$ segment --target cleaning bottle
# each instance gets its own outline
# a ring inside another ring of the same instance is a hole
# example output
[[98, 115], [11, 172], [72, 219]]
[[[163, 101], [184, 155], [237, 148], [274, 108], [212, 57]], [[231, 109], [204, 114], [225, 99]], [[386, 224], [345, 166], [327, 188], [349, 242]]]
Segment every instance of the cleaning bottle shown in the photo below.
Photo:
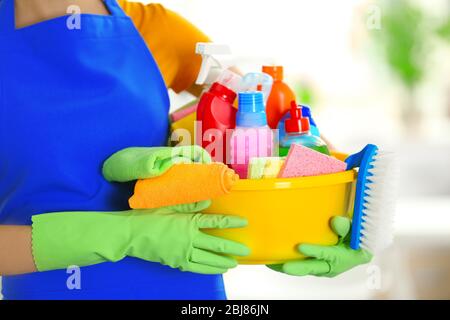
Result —
[[253, 92], [243, 92], [239, 93], [239, 109], [236, 120], [236, 128], [231, 135], [230, 146], [231, 166], [242, 179], [248, 179], [248, 170], [250, 159], [264, 157], [272, 157], [274, 150], [274, 136], [272, 131], [267, 124], [264, 101], [264, 93], [255, 91]]
[[227, 163], [227, 146], [228, 144], [226, 132], [235, 128], [236, 122], [236, 116], [237, 110], [233, 105], [240, 87], [241, 77], [229, 70], [224, 70], [217, 81], [213, 83], [209, 90], [201, 96], [197, 109], [197, 115], [196, 138], [197, 144], [200, 145], [210, 153], [215, 162]]
[[330, 155], [329, 149], [324, 141], [319, 137], [312, 135], [310, 131], [310, 122], [308, 118], [302, 116], [302, 110], [301, 106], [298, 106], [295, 101], [291, 101], [290, 119], [285, 121], [285, 126], [286, 134], [282, 140], [280, 140], [280, 151], [279, 149], [280, 156], [287, 156], [289, 152], [291, 145], [296, 144], [302, 145], [309, 148], [324, 154]]
[[[320, 130], [319, 130], [315, 121], [311, 113], [310, 107], [301, 104], [302, 116], [308, 118], [310, 123], [310, 131], [312, 135], [319, 137], [321, 137]], [[279, 141], [283, 140], [286, 134], [285, 125], [286, 120], [290, 119], [291, 114], [289, 109], [284, 115], [278, 125]]]
[[276, 129], [283, 115], [290, 109], [290, 105], [291, 101], [295, 100], [295, 95], [294, 93], [287, 84], [283, 82], [284, 75], [284, 71], [283, 67], [279, 66], [263, 66], [263, 73], [270, 75], [273, 79], [274, 83], [273, 84], [272, 90], [267, 102], [267, 111], [268, 124], [272, 129]]

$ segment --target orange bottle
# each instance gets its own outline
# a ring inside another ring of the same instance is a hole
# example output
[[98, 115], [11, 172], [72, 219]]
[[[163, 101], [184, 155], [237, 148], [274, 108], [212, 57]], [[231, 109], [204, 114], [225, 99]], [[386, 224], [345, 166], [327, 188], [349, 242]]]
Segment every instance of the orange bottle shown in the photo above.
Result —
[[271, 75], [274, 81], [271, 93], [268, 99], [266, 109], [268, 124], [272, 129], [277, 129], [279, 122], [284, 115], [290, 110], [291, 102], [296, 100], [294, 92], [291, 89], [287, 84], [283, 82], [284, 71], [282, 66], [263, 66], [262, 72]]

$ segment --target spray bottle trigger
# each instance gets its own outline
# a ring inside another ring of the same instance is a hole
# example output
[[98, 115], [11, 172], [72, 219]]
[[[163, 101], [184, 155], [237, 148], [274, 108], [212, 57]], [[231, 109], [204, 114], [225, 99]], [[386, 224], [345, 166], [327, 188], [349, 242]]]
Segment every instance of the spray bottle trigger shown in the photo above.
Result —
[[197, 85], [201, 85], [214, 81], [211, 79], [215, 79], [225, 68], [219, 60], [214, 57], [214, 55], [231, 55], [231, 51], [230, 46], [211, 43], [197, 43], [196, 48], [196, 54], [201, 55], [202, 57], [202, 63], [201, 67], [196, 83]]

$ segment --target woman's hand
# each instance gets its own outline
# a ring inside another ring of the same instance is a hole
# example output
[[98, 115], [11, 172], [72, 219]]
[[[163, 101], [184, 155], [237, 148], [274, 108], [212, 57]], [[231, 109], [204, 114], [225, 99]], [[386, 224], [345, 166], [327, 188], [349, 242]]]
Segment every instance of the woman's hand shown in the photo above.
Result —
[[[127, 148], [116, 153], [106, 160], [103, 166], [103, 174], [106, 180], [113, 182], [128, 182], [140, 179], [145, 179], [157, 177], [165, 173], [173, 165], [179, 163], [211, 163], [212, 161], [210, 154], [200, 146], [194, 145], [195, 146], [172, 147]], [[206, 209], [211, 205], [211, 201], [204, 201], [196, 203], [176, 205], [173, 208], [175, 212], [200, 212]]]
[[134, 180], [151, 178], [159, 176], [165, 173], [173, 164], [182, 163], [211, 163], [211, 157], [208, 152], [199, 146], [185, 146], [183, 147], [164, 147], [142, 148], [127, 148], [116, 153], [106, 160], [103, 166], [103, 174], [106, 180], [113, 182], [129, 182]]
[[332, 229], [339, 237], [339, 241], [337, 245], [333, 246], [326, 246], [303, 244], [298, 247], [299, 252], [308, 257], [309, 259], [290, 262], [280, 265], [272, 265], [268, 267], [273, 270], [294, 276], [303, 276], [312, 275], [322, 277], [334, 277], [343, 273], [359, 265], [366, 264], [372, 260], [372, 255], [368, 252], [364, 250], [354, 250], [350, 248], [349, 240], [349, 232], [351, 227], [351, 223], [349, 219], [342, 217], [334, 217], [331, 222]]
[[38, 270], [42, 271], [66, 268], [71, 265], [86, 266], [108, 261], [116, 262], [128, 256], [162, 264], [185, 271], [204, 274], [221, 274], [237, 266], [237, 261], [230, 256], [247, 256], [251, 251], [242, 244], [209, 235], [201, 231], [204, 229], [217, 228], [221, 229], [246, 227], [247, 223], [245, 219], [233, 216], [213, 215], [185, 212], [182, 207], [173, 207], [153, 210], [134, 210], [114, 213], [90, 212], [76, 212], [56, 213], [33, 216], [33, 253]]

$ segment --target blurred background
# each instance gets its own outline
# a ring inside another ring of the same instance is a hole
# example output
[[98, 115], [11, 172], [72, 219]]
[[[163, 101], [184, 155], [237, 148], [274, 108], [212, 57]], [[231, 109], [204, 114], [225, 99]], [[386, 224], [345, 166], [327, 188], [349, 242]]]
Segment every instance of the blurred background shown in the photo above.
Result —
[[[295, 89], [299, 102], [310, 105], [319, 128], [339, 150], [351, 153], [358, 151], [368, 143], [374, 143], [385, 149], [396, 151], [400, 160], [401, 172], [401, 184], [396, 221], [396, 243], [384, 256], [376, 259], [369, 267], [363, 266], [336, 279], [294, 278], [275, 273], [263, 267], [240, 267], [225, 276], [230, 299], [450, 299], [450, 26], [449, 22], [450, 0], [343, 1], [253, 0], [220, 2], [213, 0], [161, 0], [162, 4], [179, 13], [198, 26], [216, 42], [230, 45], [236, 57], [247, 57], [239, 67], [244, 71], [259, 71], [262, 63], [276, 63], [284, 66], [288, 83]], [[172, 94], [172, 109], [177, 108], [189, 101], [192, 97]]]

